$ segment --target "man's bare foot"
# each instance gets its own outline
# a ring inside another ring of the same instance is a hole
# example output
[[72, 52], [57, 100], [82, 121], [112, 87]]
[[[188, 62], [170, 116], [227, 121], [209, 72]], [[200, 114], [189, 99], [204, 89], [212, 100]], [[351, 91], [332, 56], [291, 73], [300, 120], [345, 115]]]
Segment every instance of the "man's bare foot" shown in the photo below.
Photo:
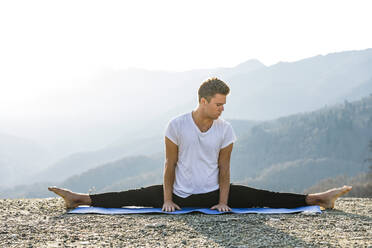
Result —
[[80, 205], [89, 205], [91, 204], [91, 200], [88, 194], [82, 194], [71, 192], [70, 190], [58, 188], [56, 187], [48, 187], [48, 190], [51, 191], [60, 196], [64, 199], [66, 208], [68, 209], [72, 209], [77, 207]]
[[331, 189], [325, 192], [313, 194], [309, 194], [306, 199], [307, 203], [310, 205], [318, 205], [323, 208], [326, 209], [333, 209], [334, 207], [335, 201], [341, 196], [349, 192], [352, 188], [351, 186], [343, 186], [343, 187]]

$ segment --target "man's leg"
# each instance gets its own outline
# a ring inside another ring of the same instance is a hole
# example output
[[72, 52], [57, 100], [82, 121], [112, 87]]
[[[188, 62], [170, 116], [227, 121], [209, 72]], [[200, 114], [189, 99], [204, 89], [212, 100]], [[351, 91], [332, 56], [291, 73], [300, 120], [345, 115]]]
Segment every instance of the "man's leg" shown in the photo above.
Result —
[[162, 207], [163, 201], [163, 185], [155, 185], [153, 186], [145, 187], [138, 189], [128, 190], [126, 191], [97, 194], [90, 195], [92, 202], [91, 206], [111, 208], [127, 206], [131, 206], [154, 207], [158, 208]]
[[257, 189], [241, 185], [237, 185], [231, 184], [230, 189], [228, 205], [232, 208], [242, 208], [261, 207], [284, 208], [293, 208], [302, 206], [306, 206], [306, 195], [287, 193], [281, 193], [264, 190]]
[[[135, 206], [156, 207], [161, 208], [163, 203], [163, 185], [157, 185], [139, 189], [117, 192], [113, 192], [98, 194], [93, 194], [91, 195], [71, 192], [70, 190], [53, 187], [49, 187], [48, 189], [60, 196], [64, 199], [67, 208], [75, 208], [80, 205], [86, 205], [110, 208], [126, 206]], [[217, 190], [209, 193], [192, 195], [186, 198], [183, 198], [173, 194], [173, 201], [181, 207], [210, 207], [218, 203], [219, 191]]]
[[325, 192], [314, 194], [305, 195], [301, 194], [270, 192], [272, 191], [262, 190], [256, 189], [240, 185], [230, 185], [229, 206], [233, 208], [263, 207], [284, 208], [292, 208], [309, 205], [318, 205], [324, 208], [333, 208], [335, 202], [337, 198], [351, 190], [351, 186], [346, 186], [339, 188], [332, 189]]
[[75, 193], [68, 190], [54, 187], [49, 187], [48, 189], [53, 192], [60, 196], [64, 199], [67, 208], [75, 208], [80, 205], [87, 205], [101, 207], [112, 207], [133, 206], [156, 207], [161, 207], [163, 203], [163, 189], [162, 185], [156, 185], [148, 187], [139, 189], [118, 192], [114, 192], [88, 195], [88, 194]]

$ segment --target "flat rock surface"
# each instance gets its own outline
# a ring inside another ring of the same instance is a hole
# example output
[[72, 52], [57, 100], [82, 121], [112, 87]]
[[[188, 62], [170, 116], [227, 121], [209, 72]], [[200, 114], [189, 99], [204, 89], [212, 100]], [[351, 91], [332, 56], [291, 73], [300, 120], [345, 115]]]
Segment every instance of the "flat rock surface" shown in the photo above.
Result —
[[372, 198], [343, 198], [338, 200], [334, 210], [327, 210], [320, 214], [284, 214], [278, 215], [242, 214], [206, 215], [197, 213], [182, 215], [150, 214], [140, 215], [80, 215], [66, 214], [62, 199], [52, 198], [45, 199], [0, 199], [0, 247], [372, 247]]

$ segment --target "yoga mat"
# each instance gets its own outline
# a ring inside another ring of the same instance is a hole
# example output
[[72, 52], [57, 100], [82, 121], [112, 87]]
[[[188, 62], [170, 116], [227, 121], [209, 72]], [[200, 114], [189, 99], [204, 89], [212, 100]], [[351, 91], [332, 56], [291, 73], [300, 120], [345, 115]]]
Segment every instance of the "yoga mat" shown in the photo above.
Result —
[[232, 208], [232, 211], [226, 212], [220, 212], [217, 210], [212, 210], [208, 208], [188, 208], [186, 207], [176, 211], [172, 212], [165, 212], [160, 209], [162, 208], [112, 208], [90, 207], [78, 207], [74, 209], [69, 211], [68, 214], [106, 214], [110, 215], [121, 214], [143, 214], [152, 213], [175, 214], [185, 214], [193, 212], [199, 212], [212, 215], [215, 214], [233, 213], [240, 214], [254, 213], [261, 214], [284, 214], [304, 212], [309, 213], [322, 213], [319, 206], [303, 206], [305, 207], [291, 208], [293, 209], [281, 208]]

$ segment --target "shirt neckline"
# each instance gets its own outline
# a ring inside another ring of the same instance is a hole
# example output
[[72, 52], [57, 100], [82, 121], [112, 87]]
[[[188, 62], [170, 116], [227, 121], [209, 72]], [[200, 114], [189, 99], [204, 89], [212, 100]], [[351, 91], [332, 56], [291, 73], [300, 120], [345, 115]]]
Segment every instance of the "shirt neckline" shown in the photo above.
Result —
[[215, 120], [213, 121], [211, 126], [206, 132], [202, 132], [197, 125], [194, 120], [192, 116], [192, 110], [189, 114], [189, 119], [190, 117], [192, 124], [193, 122], [193, 125], [198, 133], [202, 135], [205, 135], [209, 133], [215, 125]]

